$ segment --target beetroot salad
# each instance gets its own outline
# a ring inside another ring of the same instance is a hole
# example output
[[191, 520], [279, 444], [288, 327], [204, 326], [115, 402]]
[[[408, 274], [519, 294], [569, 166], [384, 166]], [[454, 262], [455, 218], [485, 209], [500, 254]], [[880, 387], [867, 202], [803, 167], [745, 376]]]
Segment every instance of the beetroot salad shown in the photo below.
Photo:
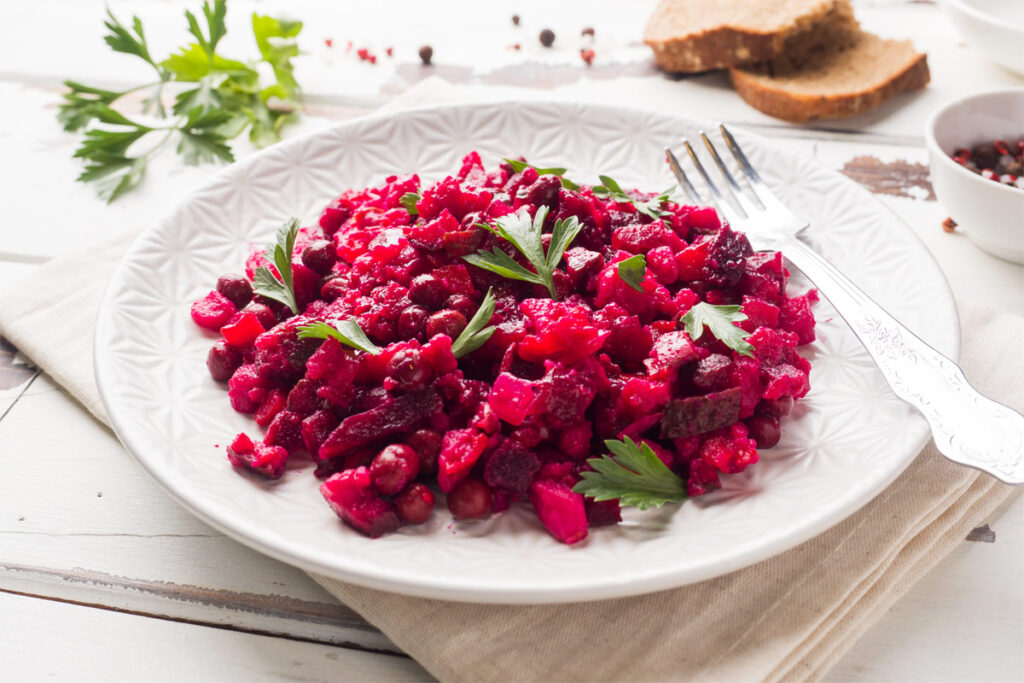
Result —
[[237, 434], [226, 451], [234, 466], [276, 480], [290, 461], [312, 461], [326, 502], [351, 527], [373, 538], [428, 519], [440, 492], [455, 519], [473, 519], [501, 513], [514, 504], [531, 505], [545, 528], [560, 541], [573, 544], [587, 537], [589, 527], [618, 523], [622, 505], [649, 507], [715, 491], [722, 475], [741, 472], [780, 439], [780, 421], [808, 391], [809, 364], [796, 348], [814, 340], [813, 290], [791, 298], [786, 291], [788, 272], [779, 253], [754, 253], [746, 237], [721, 224], [713, 208], [678, 205], [669, 196], [624, 190], [611, 178], [600, 175], [601, 185], [578, 186], [564, 172], [507, 159], [489, 171], [475, 152], [466, 156], [456, 174], [428, 187], [416, 176], [391, 176], [381, 186], [344, 192], [324, 209], [316, 226], [301, 227], [295, 218], [278, 231], [276, 243], [252, 249], [243, 275], [226, 275], [190, 310], [197, 325], [220, 334], [206, 361], [213, 379], [227, 382], [229, 403], [266, 430], [261, 439]]

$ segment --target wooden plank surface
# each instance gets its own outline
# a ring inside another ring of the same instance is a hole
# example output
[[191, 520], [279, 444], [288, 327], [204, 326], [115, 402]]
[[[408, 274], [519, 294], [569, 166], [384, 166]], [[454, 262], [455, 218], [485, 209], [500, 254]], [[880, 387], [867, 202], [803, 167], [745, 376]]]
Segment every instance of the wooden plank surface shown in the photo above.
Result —
[[166, 619], [145, 619], [131, 614], [28, 597], [0, 591], [0, 612], [4, 613], [5, 634], [0, 640], [0, 671], [4, 680], [14, 682], [48, 680], [86, 682], [131, 681], [163, 682], [198, 681], [413, 681], [431, 680], [430, 676], [412, 660], [403, 656], [375, 654], [321, 644], [189, 624]]

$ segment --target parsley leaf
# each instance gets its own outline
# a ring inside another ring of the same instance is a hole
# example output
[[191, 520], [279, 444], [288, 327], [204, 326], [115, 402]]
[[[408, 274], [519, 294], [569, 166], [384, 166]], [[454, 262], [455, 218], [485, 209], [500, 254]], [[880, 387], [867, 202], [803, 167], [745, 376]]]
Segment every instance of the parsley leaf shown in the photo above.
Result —
[[691, 308], [681, 319], [686, 331], [693, 340], [699, 339], [703, 334], [706, 328], [717, 338], [729, 347], [743, 355], [753, 356], [753, 346], [745, 340], [750, 334], [733, 324], [747, 319], [746, 314], [742, 313], [740, 305], [716, 305], [700, 302]]
[[177, 150], [183, 157], [186, 164], [192, 165], [219, 160], [229, 163], [235, 160], [226, 142], [226, 138], [217, 131], [231, 118], [231, 114], [223, 110], [209, 110], [204, 112], [202, 108], [197, 106], [188, 113], [187, 119], [180, 129], [180, 140]]
[[493, 334], [495, 327], [488, 324], [495, 311], [495, 299], [491, 289], [489, 288], [477, 311], [452, 345], [452, 352], [456, 359], [480, 348]]
[[510, 165], [516, 173], [520, 173], [527, 168], [532, 168], [540, 175], [553, 175], [558, 176], [562, 186], [566, 189], [575, 191], [580, 189], [578, 184], [564, 177], [568, 169], [561, 167], [541, 168], [533, 165], [526, 162], [509, 158], [504, 158], [504, 161]]
[[332, 338], [348, 346], [372, 355], [377, 355], [381, 353], [382, 349], [369, 340], [353, 316], [343, 321], [337, 322], [333, 325], [323, 322], [314, 322], [299, 327], [297, 337], [302, 338], [319, 338], [323, 339]]
[[545, 286], [553, 299], [558, 300], [554, 284], [553, 274], [567, 247], [579, 233], [583, 226], [574, 216], [556, 221], [553, 227], [551, 240], [546, 254], [542, 243], [543, 227], [548, 211], [547, 206], [540, 206], [532, 219], [527, 208], [523, 207], [517, 212], [497, 219], [493, 225], [479, 224], [495, 233], [513, 245], [534, 268], [534, 273], [521, 265], [497, 246], [493, 247], [491, 253], [481, 249], [474, 254], [462, 256], [466, 261], [476, 266], [510, 279], [515, 279]]
[[663, 204], [671, 198], [672, 187], [652, 199], [644, 200], [637, 200], [623, 190], [619, 184], [611, 177], [604, 175], [598, 175], [602, 185], [593, 186], [590, 191], [595, 195], [607, 197], [621, 203], [629, 203], [640, 213], [657, 220], [670, 213], [662, 209]]
[[[107, 10], [105, 42], [115, 51], [142, 59], [156, 70], [158, 81], [120, 91], [96, 88], [73, 81], [64, 81], [68, 88], [58, 111], [58, 120], [67, 132], [82, 131], [98, 123], [116, 127], [95, 134], [90, 129], [74, 155], [87, 163], [78, 180], [95, 183], [101, 197], [111, 201], [140, 183], [150, 158], [171, 140], [178, 139], [177, 150], [187, 165], [234, 160], [226, 141], [249, 129], [249, 138], [260, 147], [279, 141], [282, 127], [295, 117], [300, 89], [294, 77], [291, 59], [299, 53], [296, 37], [302, 29], [302, 23], [253, 14], [253, 31], [260, 57], [259, 63], [248, 63], [224, 57], [216, 51], [226, 33], [227, 0], [205, 0], [201, 13], [184, 12], [189, 32], [194, 40], [161, 61], [152, 56], [140, 18], [133, 16], [129, 27]], [[177, 94], [172, 111], [176, 120], [168, 125], [145, 127], [130, 120], [112, 108], [125, 94], [148, 89], [142, 111], [167, 119], [162, 97], [164, 85], [169, 81], [193, 84]], [[127, 156], [127, 147], [155, 130], [164, 132], [164, 137], [137, 156]], [[262, 84], [258, 64], [267, 64], [274, 75], [274, 81]]]
[[400, 197], [399, 203], [409, 212], [409, 214], [414, 216], [418, 215], [418, 211], [416, 207], [417, 202], [421, 199], [421, 195], [417, 193], [409, 192]]
[[111, 32], [104, 37], [104, 41], [115, 51], [136, 56], [158, 69], [149, 52], [141, 21], [137, 16], [132, 16], [132, 30], [127, 29], [114, 15], [108, 8], [107, 17], [104, 23], [105, 27]]
[[603, 442], [612, 454], [587, 460], [593, 470], [581, 472], [581, 480], [574, 486], [573, 491], [598, 501], [618, 499], [622, 506], [633, 506], [643, 510], [672, 502], [679, 502], [687, 498], [685, 482], [662, 463], [650, 447], [645, 442], [639, 446], [628, 436], [623, 441], [609, 440]]
[[275, 243], [268, 245], [267, 256], [276, 266], [280, 279], [266, 266], [261, 266], [255, 270], [253, 278], [253, 289], [255, 293], [287, 305], [296, 315], [300, 311], [294, 293], [292, 267], [291, 261], [299, 225], [298, 218], [291, 218], [278, 229]]
[[643, 291], [643, 283], [646, 272], [646, 261], [645, 256], [640, 253], [618, 263], [617, 268], [619, 277], [628, 285], [635, 290], [642, 293]]

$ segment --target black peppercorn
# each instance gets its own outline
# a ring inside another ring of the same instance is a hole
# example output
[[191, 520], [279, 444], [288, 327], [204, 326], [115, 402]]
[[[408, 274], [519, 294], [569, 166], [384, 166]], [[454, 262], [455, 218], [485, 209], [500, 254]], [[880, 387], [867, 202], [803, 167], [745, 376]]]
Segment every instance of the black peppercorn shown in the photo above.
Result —
[[433, 54], [433, 50], [431, 46], [426, 45], [419, 48], [418, 54], [424, 66], [431, 64]]
[[513, 14], [511, 18], [513, 25], [518, 26], [520, 23], [520, 16], [517, 14]]
[[539, 40], [541, 44], [545, 47], [551, 47], [555, 40], [555, 36], [554, 32], [550, 29], [545, 28], [540, 32], [539, 36]]

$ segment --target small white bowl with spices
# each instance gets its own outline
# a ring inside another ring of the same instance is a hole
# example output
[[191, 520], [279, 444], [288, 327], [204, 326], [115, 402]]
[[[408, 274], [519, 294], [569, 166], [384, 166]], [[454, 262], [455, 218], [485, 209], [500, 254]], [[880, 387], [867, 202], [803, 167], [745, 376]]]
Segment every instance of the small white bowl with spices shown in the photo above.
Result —
[[1024, 264], [1024, 189], [986, 177], [953, 158], [958, 151], [1005, 141], [1012, 155], [1018, 141], [1024, 139], [1024, 88], [1012, 88], [977, 94], [951, 101], [934, 113], [926, 125], [925, 135], [930, 161], [931, 177], [936, 197], [950, 216], [973, 243], [986, 252], [1012, 262]]

